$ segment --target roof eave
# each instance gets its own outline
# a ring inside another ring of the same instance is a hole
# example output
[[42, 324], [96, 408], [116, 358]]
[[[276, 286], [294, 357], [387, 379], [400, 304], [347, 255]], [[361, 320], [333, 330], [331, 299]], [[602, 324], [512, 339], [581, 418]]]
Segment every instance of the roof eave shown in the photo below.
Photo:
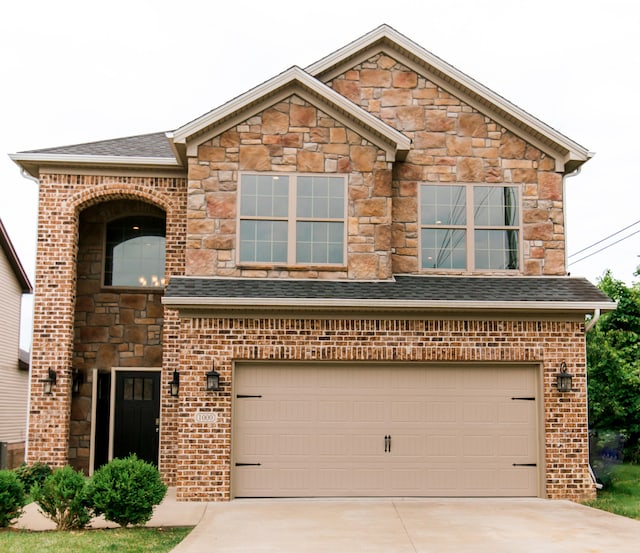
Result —
[[33, 288], [31, 283], [10, 239], [2, 221], [0, 221], [0, 245], [3, 249], [12, 268], [23, 294], [29, 294], [33, 293]]
[[616, 308], [615, 302], [606, 302], [526, 301], [498, 301], [400, 300], [321, 298], [265, 298], [211, 297], [165, 297], [161, 300], [163, 304], [173, 308], [183, 310], [196, 309], [200, 310], [209, 308], [222, 309], [249, 308], [260, 310], [267, 310], [285, 308], [289, 310], [321, 310], [352, 309], [377, 311], [384, 310], [420, 311], [502, 311], [521, 312], [525, 311], [546, 312], [565, 312], [588, 313], [598, 310], [602, 312], [611, 311]]
[[27, 153], [9, 154], [10, 159], [30, 175], [39, 178], [40, 168], [44, 166], [80, 166], [103, 167], [134, 167], [140, 169], [167, 169], [184, 170], [183, 166], [174, 158], [141, 157], [135, 156], [119, 156], [85, 155]]

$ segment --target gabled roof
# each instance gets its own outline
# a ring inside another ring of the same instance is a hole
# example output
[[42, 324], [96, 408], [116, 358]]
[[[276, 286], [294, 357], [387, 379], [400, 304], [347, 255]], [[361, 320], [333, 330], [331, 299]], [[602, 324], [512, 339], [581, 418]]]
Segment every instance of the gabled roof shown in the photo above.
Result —
[[294, 94], [304, 99], [358, 132], [370, 141], [386, 151], [388, 161], [393, 161], [397, 158], [404, 159], [410, 147], [410, 139], [307, 73], [299, 67], [295, 66], [217, 108], [181, 127], [172, 133], [166, 133], [181, 154], [195, 155], [197, 145], [286, 98]]
[[28, 277], [19, 259], [2, 221], [0, 221], [0, 246], [4, 252], [20, 286], [23, 293], [32, 293], [33, 289]]
[[376, 29], [304, 69], [295, 66], [236, 98], [171, 132], [149, 134], [90, 143], [28, 151], [10, 155], [11, 159], [36, 178], [41, 167], [77, 167], [124, 170], [149, 170], [184, 174], [186, 170], [186, 156], [194, 153], [198, 144], [220, 132], [292, 94], [296, 94], [358, 132], [385, 151], [389, 161], [404, 158], [410, 146], [410, 139], [350, 101], [325, 84], [344, 71], [380, 52], [386, 53], [443, 88], [556, 159], [556, 170], [565, 173], [573, 171], [594, 155], [588, 150], [447, 63], [387, 25], [382, 25]]
[[307, 67], [306, 71], [317, 78], [327, 82], [348, 69], [382, 51], [387, 53], [428, 78], [433, 82], [529, 141], [533, 144], [556, 158], [556, 170], [566, 173], [573, 171], [593, 156], [592, 152], [554, 129], [409, 39], [388, 25], [382, 25], [365, 35]]
[[265, 310], [286, 308], [292, 310], [331, 310], [342, 309], [424, 311], [473, 311], [478, 310], [588, 313], [596, 309], [604, 311], [615, 309], [616, 304], [595, 286], [584, 278], [553, 277], [467, 277], [445, 276], [397, 276], [393, 281], [360, 281], [301, 279], [251, 279], [172, 277], [162, 303], [182, 309], [243, 309]]

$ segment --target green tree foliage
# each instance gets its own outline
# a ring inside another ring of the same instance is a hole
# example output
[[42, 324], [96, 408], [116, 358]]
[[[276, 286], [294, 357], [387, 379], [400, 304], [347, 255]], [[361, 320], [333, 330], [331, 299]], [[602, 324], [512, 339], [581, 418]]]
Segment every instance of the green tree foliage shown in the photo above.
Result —
[[597, 324], [587, 335], [589, 409], [590, 427], [595, 430], [605, 430], [618, 432], [625, 437], [625, 461], [640, 463], [640, 284], [637, 283], [630, 287], [612, 277], [608, 270], [598, 283], [599, 288], [619, 304], [614, 312], [603, 314]]

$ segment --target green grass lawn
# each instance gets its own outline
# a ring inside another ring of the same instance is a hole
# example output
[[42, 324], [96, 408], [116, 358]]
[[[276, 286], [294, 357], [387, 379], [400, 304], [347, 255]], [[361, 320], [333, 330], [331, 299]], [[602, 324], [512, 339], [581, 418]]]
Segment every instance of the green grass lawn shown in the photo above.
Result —
[[623, 464], [616, 467], [613, 472], [610, 484], [598, 493], [597, 499], [584, 503], [585, 505], [608, 511], [616, 514], [640, 520], [640, 465], [635, 465]]
[[100, 529], [76, 531], [56, 531], [34, 532], [21, 530], [7, 529], [0, 530], [0, 552], [5, 553], [66, 553], [78, 551], [85, 553], [111, 552], [126, 553], [141, 553], [146, 552], [161, 553], [168, 552], [184, 539], [192, 528], [143, 528]]

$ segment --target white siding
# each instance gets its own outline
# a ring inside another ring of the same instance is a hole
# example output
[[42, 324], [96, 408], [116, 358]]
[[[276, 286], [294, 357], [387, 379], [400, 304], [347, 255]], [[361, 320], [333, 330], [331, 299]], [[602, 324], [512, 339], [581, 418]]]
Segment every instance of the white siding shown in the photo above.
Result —
[[3, 396], [0, 402], [0, 441], [12, 443], [24, 441], [26, 435], [27, 413], [28, 381], [29, 377], [28, 371], [18, 370], [20, 318], [22, 291], [19, 283], [4, 251], [0, 247], [0, 315], [0, 386]]

